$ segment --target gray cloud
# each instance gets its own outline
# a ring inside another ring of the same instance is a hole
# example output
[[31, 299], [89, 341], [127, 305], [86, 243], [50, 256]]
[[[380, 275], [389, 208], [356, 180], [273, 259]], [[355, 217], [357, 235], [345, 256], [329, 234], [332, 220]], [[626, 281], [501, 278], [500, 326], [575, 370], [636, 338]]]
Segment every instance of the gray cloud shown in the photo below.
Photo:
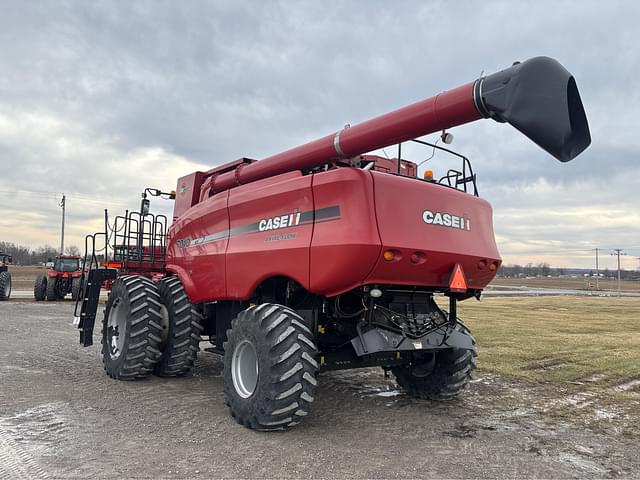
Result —
[[[556, 57], [575, 74], [589, 116], [594, 144], [584, 155], [568, 165], [560, 165], [510, 127], [482, 122], [454, 129], [455, 148], [471, 157], [480, 182], [481, 194], [495, 205], [496, 230], [508, 261], [522, 256], [509, 253], [509, 245], [521, 244], [525, 236], [552, 245], [597, 244], [613, 238], [599, 233], [604, 227], [539, 229], [550, 208], [562, 206], [573, 223], [588, 225], [589, 215], [580, 209], [614, 208], [624, 224], [615, 221], [615, 242], [622, 247], [639, 244], [640, 228], [628, 213], [639, 210], [635, 179], [640, 177], [638, 123], [640, 95], [635, 87], [640, 71], [635, 24], [640, 8], [631, 2], [535, 2], [334, 2], [75, 2], [5, 2], [0, 27], [0, 197], [5, 207], [0, 223], [0, 237], [27, 244], [56, 243], [59, 210], [53, 197], [6, 193], [21, 190], [69, 193], [71, 230], [78, 244], [81, 229], [100, 224], [101, 200], [136, 209], [140, 191], [147, 186], [172, 188], [178, 176], [243, 156], [260, 158], [460, 84], [523, 59], [539, 54]], [[442, 169], [446, 161], [438, 155], [429, 168]], [[424, 152], [406, 150], [424, 159]]]

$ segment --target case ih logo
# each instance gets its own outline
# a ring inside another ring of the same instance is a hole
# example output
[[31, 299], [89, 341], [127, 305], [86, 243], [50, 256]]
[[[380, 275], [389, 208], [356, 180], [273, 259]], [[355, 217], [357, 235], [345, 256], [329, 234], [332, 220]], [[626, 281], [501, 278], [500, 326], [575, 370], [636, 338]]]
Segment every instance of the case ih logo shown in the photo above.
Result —
[[422, 215], [422, 218], [425, 223], [432, 225], [438, 225], [451, 228], [470, 231], [471, 229], [470, 219], [448, 213], [438, 212], [434, 212], [429, 210], [425, 210]]
[[301, 213], [297, 210], [292, 213], [259, 220], [258, 229], [260, 232], [273, 230], [292, 227], [300, 224]]

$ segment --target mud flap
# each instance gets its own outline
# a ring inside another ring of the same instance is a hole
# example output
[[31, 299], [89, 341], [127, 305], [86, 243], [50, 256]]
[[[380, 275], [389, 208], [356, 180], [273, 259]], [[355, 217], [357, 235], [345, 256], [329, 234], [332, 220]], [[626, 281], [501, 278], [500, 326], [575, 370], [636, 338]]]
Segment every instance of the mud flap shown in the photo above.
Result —
[[351, 340], [352, 345], [358, 356], [362, 356], [374, 353], [388, 351], [404, 351], [429, 350], [451, 348], [456, 348], [472, 350], [473, 346], [471, 337], [451, 327], [448, 325], [442, 327], [416, 339], [411, 339], [398, 333], [376, 327], [368, 330], [357, 337]]

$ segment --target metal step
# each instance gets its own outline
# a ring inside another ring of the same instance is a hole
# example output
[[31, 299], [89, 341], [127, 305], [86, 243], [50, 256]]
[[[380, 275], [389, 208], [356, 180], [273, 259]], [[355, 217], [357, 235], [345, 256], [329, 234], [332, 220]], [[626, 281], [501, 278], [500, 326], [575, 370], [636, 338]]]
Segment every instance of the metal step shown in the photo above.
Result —
[[74, 322], [78, 327], [80, 331], [80, 342], [82, 346], [87, 347], [93, 345], [93, 332], [96, 314], [99, 301], [101, 287], [106, 280], [114, 280], [118, 274], [116, 269], [103, 268], [95, 269], [89, 271], [86, 283], [83, 282], [83, 288], [79, 299], [80, 305], [80, 313], [74, 317]]

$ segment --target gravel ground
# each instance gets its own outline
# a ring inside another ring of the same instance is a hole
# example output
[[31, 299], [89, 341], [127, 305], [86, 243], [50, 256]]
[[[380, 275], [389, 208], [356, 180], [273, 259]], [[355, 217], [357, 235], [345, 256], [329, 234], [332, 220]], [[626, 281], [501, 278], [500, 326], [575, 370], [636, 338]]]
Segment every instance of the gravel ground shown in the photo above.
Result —
[[[412, 477], [570, 478], [639, 477], [638, 436], [596, 432], [568, 423], [554, 423], [528, 408], [528, 387], [480, 372], [462, 400], [442, 404], [414, 400], [400, 394], [378, 369], [322, 374], [312, 413], [302, 424], [289, 432], [264, 434], [250, 431], [234, 423], [223, 403], [221, 358], [207, 353], [201, 353], [194, 376], [177, 379], [151, 378], [134, 382], [116, 382], [103, 373], [98, 346], [80, 348], [76, 328], [71, 325], [73, 303], [2, 302], [0, 306], [0, 478], [211, 478], [215, 477], [270, 478], [403, 478]], [[502, 408], [504, 396], [519, 397], [523, 399], [519, 408]]]

